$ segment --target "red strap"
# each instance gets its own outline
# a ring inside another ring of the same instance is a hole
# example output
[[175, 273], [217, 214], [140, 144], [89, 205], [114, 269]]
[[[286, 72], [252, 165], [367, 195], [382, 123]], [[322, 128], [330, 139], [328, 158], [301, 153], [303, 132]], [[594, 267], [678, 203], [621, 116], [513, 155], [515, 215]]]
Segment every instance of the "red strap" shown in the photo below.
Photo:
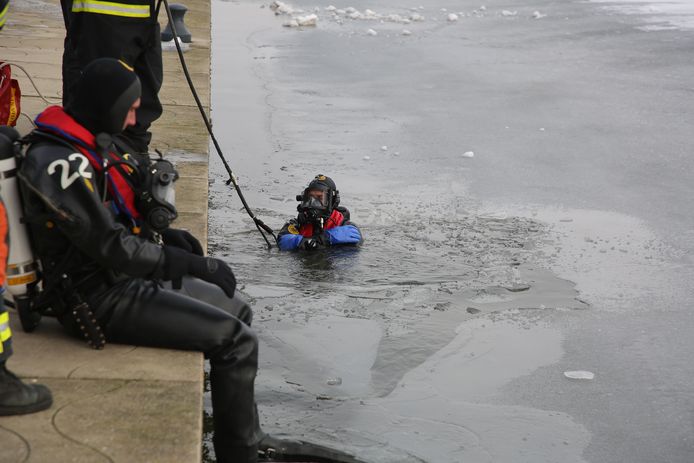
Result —
[[[59, 106], [50, 106], [38, 115], [35, 122], [39, 128], [50, 132], [73, 143], [88, 159], [93, 169], [99, 173], [103, 171], [102, 158], [96, 153], [95, 142], [95, 136], [85, 128], [79, 124]], [[126, 208], [126, 212], [135, 219], [140, 219], [140, 214], [135, 206], [135, 193], [118, 168], [110, 168], [108, 174], [112, 183], [108, 185], [109, 191], [114, 198]], [[109, 151], [108, 155], [111, 161], [121, 161], [121, 157]]]
[[[328, 230], [339, 226], [343, 223], [344, 219], [343, 214], [336, 210], [333, 211], [327, 221], [326, 221], [323, 229]], [[309, 223], [301, 226], [299, 230], [300, 234], [305, 237], [313, 237], [313, 224]]]

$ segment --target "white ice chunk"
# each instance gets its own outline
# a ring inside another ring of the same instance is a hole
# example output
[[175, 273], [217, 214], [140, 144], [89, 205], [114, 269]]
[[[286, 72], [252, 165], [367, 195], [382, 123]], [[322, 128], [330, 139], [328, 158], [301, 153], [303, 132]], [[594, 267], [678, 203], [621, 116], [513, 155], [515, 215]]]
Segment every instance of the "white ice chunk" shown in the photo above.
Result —
[[357, 11], [356, 8], [352, 7], [349, 7], [344, 10], [344, 11], [349, 14], [350, 13], [356, 12]]
[[335, 6], [331, 5], [330, 5], [324, 9], [327, 11], [330, 12], [334, 12], [338, 9]]
[[486, 11], [487, 7], [486, 9], [486, 6], [483, 5], [479, 7], [479, 10], [482, 11]]
[[474, 152], [472, 151], [467, 151], [463, 153], [462, 156], [466, 158], [473, 158], [474, 156]]
[[373, 11], [369, 9], [366, 9], [364, 12], [364, 16], [368, 19], [376, 19], [380, 18], [380, 15]]
[[403, 29], [401, 33], [401, 34], [405, 36], [409, 36], [413, 33], [409, 30], [405, 29]]
[[362, 13], [358, 11], [356, 11], [349, 13], [347, 16], [355, 20], [364, 18]]
[[371, 159], [370, 156], [366, 155], [362, 158], [367, 161]]
[[297, 20], [296, 19], [292, 19], [283, 23], [283, 26], [286, 27], [299, 27], [299, 24]]
[[294, 8], [290, 5], [279, 0], [276, 0], [271, 3], [270, 8], [274, 11], [276, 15], [282, 15], [280, 14], [290, 15], [294, 13]]
[[425, 18], [421, 15], [418, 13], [414, 13], [410, 15], [410, 19], [413, 21], [424, 21]]
[[368, 29], [367, 32], [368, 35], [373, 36], [377, 36], [378, 34], [378, 32], [373, 29]]
[[298, 23], [298, 25], [303, 27], [310, 26], [316, 26], [318, 20], [318, 16], [315, 14], [309, 14], [311, 15], [301, 16], [295, 18]]
[[588, 371], [579, 370], [575, 371], [565, 371], [564, 374], [565, 377], [571, 379], [587, 380], [591, 380], [595, 377], [594, 373]]
[[387, 151], [388, 149], [389, 148], [385, 145], [381, 147], [382, 152], [383, 151]]
[[458, 15], [454, 14], [455, 13], [450, 13], [449, 15], [448, 13], [447, 20], [450, 22], [454, 22], [458, 21], [459, 18]]
[[386, 22], [387, 21], [397, 23], [410, 23], [409, 19], [403, 17], [397, 14], [390, 14], [385, 17]]
[[502, 9], [501, 15], [506, 17], [515, 16], [517, 15], [517, 11], [503, 10]]
[[340, 15], [345, 15], [346, 13], [347, 12], [343, 9], [338, 9], [334, 12]]
[[543, 14], [538, 11], [534, 11], [532, 14], [532, 18], [535, 19], [541, 19], [547, 16], [546, 14]]

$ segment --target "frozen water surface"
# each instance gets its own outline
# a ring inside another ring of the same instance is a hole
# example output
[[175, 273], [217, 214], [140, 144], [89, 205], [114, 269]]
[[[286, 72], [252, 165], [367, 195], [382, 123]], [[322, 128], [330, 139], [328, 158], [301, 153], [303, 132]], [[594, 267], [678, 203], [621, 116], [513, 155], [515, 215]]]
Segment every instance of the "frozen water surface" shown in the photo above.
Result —
[[[479, 5], [373, 3], [315, 4], [296, 2], [280, 17], [252, 1], [213, 2], [213, 113], [216, 132], [256, 214], [276, 230], [295, 213], [295, 197], [318, 172], [332, 176], [367, 241], [361, 250], [342, 249], [306, 255], [268, 251], [224, 181], [220, 162], [210, 161], [210, 252], [230, 261], [255, 310], [254, 326], [261, 340], [258, 402], [265, 429], [334, 445], [372, 462], [508, 462], [569, 461], [690, 462], [694, 449], [691, 415], [693, 340], [694, 225], [690, 121], [694, 39], [687, 30], [643, 31], [645, 16], [625, 15], [592, 3], [509, 4], [496, 2]], [[316, 27], [287, 29], [281, 24], [302, 9], [318, 16]], [[592, 381], [569, 381], [563, 373], [583, 368], [599, 373]], [[455, 24], [445, 20], [452, 10], [461, 18]], [[472, 146], [481, 155], [461, 160]]]

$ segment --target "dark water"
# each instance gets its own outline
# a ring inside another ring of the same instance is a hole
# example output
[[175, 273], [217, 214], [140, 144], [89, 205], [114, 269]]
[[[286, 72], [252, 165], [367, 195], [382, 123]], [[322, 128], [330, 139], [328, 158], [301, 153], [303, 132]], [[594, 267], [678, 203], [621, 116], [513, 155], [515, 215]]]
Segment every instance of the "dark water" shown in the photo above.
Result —
[[[674, 423], [658, 418], [662, 431], [646, 435], [645, 408], [632, 407], [608, 394], [638, 384], [631, 399], [651, 403], [654, 391], [641, 382], [679, 371], [666, 386], [669, 407], [685, 409], [691, 388], [678, 389], [688, 372], [680, 368], [692, 344], [678, 335], [646, 355], [641, 347], [621, 349], [643, 325], [664, 334], [692, 322], [680, 309], [691, 303], [688, 252], [691, 216], [677, 212], [689, 208], [681, 192], [692, 190], [683, 173], [669, 164], [659, 171], [671, 179], [664, 191], [648, 173], [657, 140], [678, 153], [685, 140], [681, 118], [670, 118], [686, 100], [680, 59], [671, 64], [659, 118], [662, 135], [643, 143], [633, 138], [642, 130], [640, 91], [655, 75], [629, 64], [641, 55], [629, 45], [634, 40], [674, 57], [679, 56], [666, 36], [653, 40], [583, 4], [544, 5], [548, 21], [528, 19], [538, 5], [488, 3], [486, 12], [473, 13], [480, 5], [424, 4], [425, 21], [408, 25], [361, 21], [338, 23], [327, 18], [321, 5], [319, 28], [290, 29], [257, 2], [213, 2], [213, 115], [216, 133], [255, 213], [276, 230], [295, 213], [295, 197], [318, 172], [331, 176], [366, 239], [362, 249], [337, 249], [313, 253], [285, 253], [267, 249], [230, 188], [220, 162], [211, 157], [209, 252], [229, 260], [255, 311], [254, 325], [261, 339], [261, 365], [257, 382], [259, 408], [265, 430], [324, 442], [375, 462], [547, 461], [653, 461], [651, 450], [685, 438], [691, 428], [682, 414]], [[562, 373], [577, 366], [597, 370], [596, 382], [568, 385]], [[383, 2], [377, 12], [408, 15], [412, 6]], [[637, 440], [622, 440], [604, 428], [617, 429], [627, 421]], [[448, 24], [441, 9], [471, 13], [456, 25]], [[649, 307], [673, 314], [667, 323], [654, 323]], [[691, 441], [678, 446], [672, 461], [685, 461]], [[582, 405], [592, 390], [603, 393], [588, 412]], [[646, 373], [639, 369], [645, 358], [650, 366], [655, 358], [671, 358]], [[643, 459], [633, 458], [632, 446], [641, 446]], [[508, 8], [521, 11], [516, 18], [500, 14]], [[378, 37], [366, 34], [367, 28], [378, 28]], [[622, 329], [625, 313], [632, 328]], [[315, 5], [295, 4], [310, 12]], [[527, 283], [529, 291], [513, 292]], [[354, 4], [360, 11], [373, 5]], [[615, 130], [603, 129], [618, 120]], [[604, 84], [597, 90], [592, 77]]]

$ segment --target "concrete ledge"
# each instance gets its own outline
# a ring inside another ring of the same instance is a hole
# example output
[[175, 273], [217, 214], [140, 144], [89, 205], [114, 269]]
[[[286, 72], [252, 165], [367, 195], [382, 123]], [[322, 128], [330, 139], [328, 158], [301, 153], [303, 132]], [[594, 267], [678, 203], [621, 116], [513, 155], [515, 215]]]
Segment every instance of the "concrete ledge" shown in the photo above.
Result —
[[13, 457], [2, 461], [138, 461], [191, 462], [200, 460], [200, 434], [202, 430], [202, 356], [197, 353], [108, 344], [102, 352], [91, 349], [84, 342], [66, 336], [54, 319], [44, 319], [35, 333], [23, 333], [15, 315], [11, 322], [15, 345], [15, 353], [8, 363], [9, 368], [27, 381], [36, 381], [50, 386], [54, 395], [54, 405], [49, 410], [31, 415], [0, 418], [0, 448], [7, 449]]

